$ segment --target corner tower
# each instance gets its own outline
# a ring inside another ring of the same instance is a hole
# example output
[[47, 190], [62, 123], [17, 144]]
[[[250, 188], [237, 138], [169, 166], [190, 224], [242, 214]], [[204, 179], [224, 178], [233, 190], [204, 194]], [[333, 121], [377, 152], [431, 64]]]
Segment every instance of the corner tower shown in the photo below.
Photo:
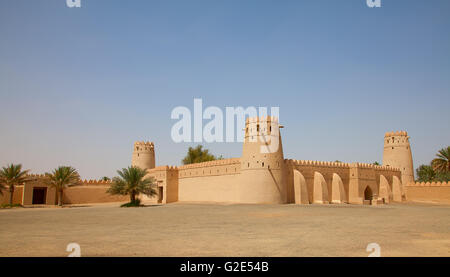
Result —
[[276, 117], [246, 118], [245, 137], [243, 145], [243, 151], [241, 159], [241, 165], [239, 195], [240, 202], [247, 203], [287, 203], [287, 197], [286, 170], [284, 160], [280, 130], [281, 126]]
[[153, 142], [135, 142], [134, 144], [134, 148], [132, 156], [132, 166], [136, 166], [145, 169], [150, 169], [155, 168], [155, 157], [154, 146]]
[[406, 131], [398, 131], [396, 132], [386, 132], [384, 139], [383, 165], [388, 166], [400, 168], [401, 172], [401, 179], [403, 186], [411, 182], [414, 182], [414, 173], [411, 148], [410, 147], [409, 137]]

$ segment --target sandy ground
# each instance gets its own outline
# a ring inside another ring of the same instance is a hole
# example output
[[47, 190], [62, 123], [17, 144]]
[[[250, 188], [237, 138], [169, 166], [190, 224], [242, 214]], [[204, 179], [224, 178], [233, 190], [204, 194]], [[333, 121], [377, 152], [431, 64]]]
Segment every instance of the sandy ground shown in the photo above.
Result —
[[85, 207], [57, 208], [24, 208], [0, 210], [0, 256], [67, 256], [66, 246], [73, 242], [80, 244], [82, 256], [367, 256], [366, 248], [369, 243], [378, 243], [381, 248], [381, 256], [450, 256], [450, 205], [414, 204], [394, 204], [375, 207], [354, 205], [226, 205], [176, 203], [162, 206], [152, 206], [140, 208], [118, 208], [119, 204], [96, 205]]

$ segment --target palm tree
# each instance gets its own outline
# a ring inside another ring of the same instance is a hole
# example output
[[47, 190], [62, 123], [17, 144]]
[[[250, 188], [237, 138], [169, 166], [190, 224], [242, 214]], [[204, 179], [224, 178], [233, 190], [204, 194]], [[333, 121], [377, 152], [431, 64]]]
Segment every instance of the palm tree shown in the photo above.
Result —
[[433, 169], [437, 172], [442, 173], [450, 172], [450, 146], [446, 147], [448, 148], [444, 148], [440, 150], [439, 150], [438, 154], [435, 155], [438, 157], [432, 160], [432, 165]]
[[76, 169], [72, 167], [68, 166], [60, 166], [52, 171], [51, 173], [45, 173], [45, 183], [52, 187], [56, 188], [58, 195], [58, 205], [61, 206], [63, 205], [63, 195], [64, 189], [68, 186], [76, 185], [81, 182], [80, 177]]
[[155, 184], [155, 180], [153, 177], [149, 177], [145, 178], [146, 173], [147, 175], [147, 170], [138, 167], [132, 166], [117, 171], [118, 175], [112, 179], [112, 184], [107, 192], [113, 195], [130, 195], [130, 203], [132, 204], [136, 203], [136, 196], [141, 193], [149, 196], [153, 196], [158, 194], [154, 188]]
[[110, 181], [111, 179], [109, 177], [105, 176], [100, 179], [102, 181]]
[[9, 204], [10, 205], [12, 205], [15, 186], [24, 184], [25, 183], [29, 181], [29, 179], [27, 175], [29, 171], [30, 170], [26, 170], [22, 171], [22, 165], [20, 164], [14, 165], [16, 164], [10, 164], [0, 170], [0, 193], [2, 188], [3, 189], [9, 188], [10, 195]]
[[0, 183], [0, 195], [3, 195], [3, 190], [6, 190], [6, 186], [2, 183]]

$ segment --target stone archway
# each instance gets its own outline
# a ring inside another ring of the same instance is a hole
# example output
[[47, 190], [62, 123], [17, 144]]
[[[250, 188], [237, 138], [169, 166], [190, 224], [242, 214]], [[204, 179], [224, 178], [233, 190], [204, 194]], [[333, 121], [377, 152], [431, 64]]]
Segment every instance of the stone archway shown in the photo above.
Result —
[[402, 185], [400, 180], [401, 179], [396, 176], [393, 176], [392, 191], [393, 197], [393, 201], [400, 202], [402, 201]]
[[371, 188], [369, 187], [371, 186], [367, 186], [364, 191], [364, 202], [367, 201], [371, 201], [368, 203], [371, 203], [373, 196], [373, 192]]
[[347, 202], [347, 196], [342, 180], [338, 174], [337, 173], [333, 173], [332, 186], [332, 193], [331, 191], [332, 197], [332, 203], [338, 204]]
[[308, 193], [307, 186], [305, 179], [301, 172], [297, 170], [293, 170], [294, 178], [294, 186], [295, 204], [309, 204], [309, 197]]
[[328, 189], [327, 184], [322, 174], [318, 172], [315, 172], [314, 175], [313, 197], [313, 203], [322, 204], [327, 204], [329, 203], [328, 198]]
[[380, 178], [379, 187], [379, 194], [380, 198], [385, 202], [383, 203], [390, 203], [390, 202], [392, 198], [392, 192], [389, 185], [388, 181], [384, 175], [380, 175], [379, 178]]

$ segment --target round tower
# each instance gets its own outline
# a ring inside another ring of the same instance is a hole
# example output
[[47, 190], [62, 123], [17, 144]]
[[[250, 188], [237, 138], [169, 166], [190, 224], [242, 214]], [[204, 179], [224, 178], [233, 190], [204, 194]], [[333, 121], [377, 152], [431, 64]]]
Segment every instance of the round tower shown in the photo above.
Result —
[[247, 118], [245, 130], [245, 139], [243, 145], [243, 151], [241, 159], [241, 164], [239, 196], [240, 202], [249, 203], [287, 203], [287, 194], [286, 173], [282, 146], [281, 135], [279, 129], [283, 127], [279, 125], [278, 118], [274, 117], [263, 117], [259, 118]]
[[410, 146], [409, 137], [406, 131], [398, 131], [396, 132], [386, 132], [384, 139], [383, 164], [385, 166], [396, 167], [400, 169], [402, 176], [401, 181], [404, 186], [410, 182], [414, 182], [414, 176], [412, 154]]
[[150, 169], [155, 168], [155, 157], [154, 146], [153, 142], [135, 142], [134, 144], [134, 148], [132, 156], [132, 166], [141, 167], [139, 168], [146, 169]]

